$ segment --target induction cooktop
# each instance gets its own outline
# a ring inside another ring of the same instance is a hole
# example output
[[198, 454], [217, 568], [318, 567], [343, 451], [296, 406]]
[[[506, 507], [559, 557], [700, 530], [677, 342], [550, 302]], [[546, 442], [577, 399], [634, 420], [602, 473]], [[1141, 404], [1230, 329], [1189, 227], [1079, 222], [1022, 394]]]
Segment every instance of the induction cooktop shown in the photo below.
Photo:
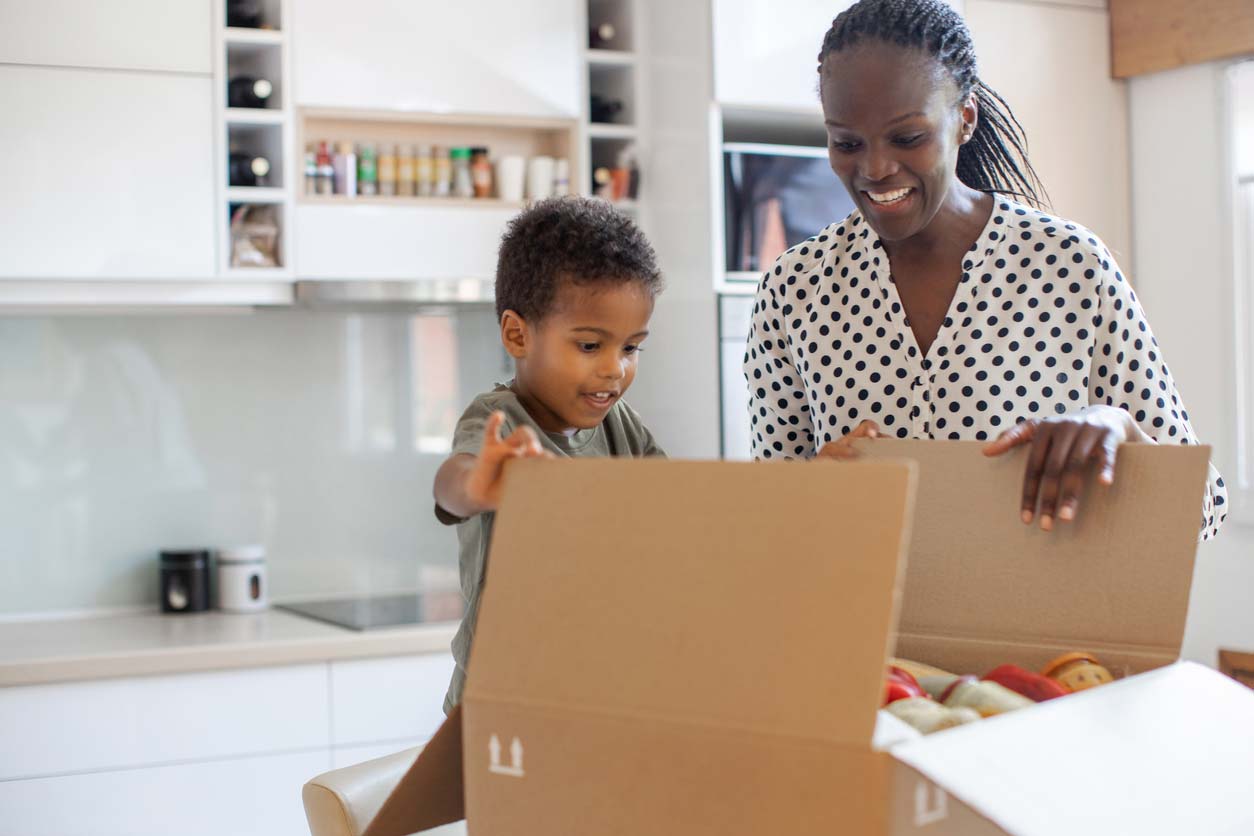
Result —
[[314, 619], [360, 631], [408, 625], [432, 624], [460, 620], [463, 609], [463, 600], [458, 590], [331, 599], [275, 604], [280, 608]]

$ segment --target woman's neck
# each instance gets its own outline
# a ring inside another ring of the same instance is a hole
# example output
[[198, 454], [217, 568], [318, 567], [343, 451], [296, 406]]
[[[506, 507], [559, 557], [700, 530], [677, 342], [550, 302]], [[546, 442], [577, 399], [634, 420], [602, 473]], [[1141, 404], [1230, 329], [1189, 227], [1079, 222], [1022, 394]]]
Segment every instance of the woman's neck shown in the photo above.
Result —
[[970, 248], [979, 237], [991, 214], [994, 202], [992, 195], [975, 190], [955, 179], [944, 202], [931, 222], [916, 234], [904, 240], [882, 243], [890, 259], [902, 262], [926, 261], [940, 257], [947, 259], [956, 250], [959, 254]]

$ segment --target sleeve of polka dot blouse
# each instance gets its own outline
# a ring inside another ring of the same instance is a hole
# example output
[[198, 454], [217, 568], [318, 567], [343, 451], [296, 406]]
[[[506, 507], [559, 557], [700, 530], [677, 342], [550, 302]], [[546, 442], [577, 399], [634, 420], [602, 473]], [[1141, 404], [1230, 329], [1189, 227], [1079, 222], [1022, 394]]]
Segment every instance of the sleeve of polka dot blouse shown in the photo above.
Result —
[[[1094, 321], [1096, 336], [1088, 402], [1116, 406], [1129, 412], [1145, 433], [1159, 443], [1199, 444], [1188, 415], [1137, 296], [1107, 250], [1097, 241], [1101, 271], [1100, 298]], [[1227, 489], [1216, 468], [1210, 464], [1200, 524], [1200, 538], [1206, 540], [1216, 535], [1226, 516]]]
[[784, 297], [785, 290], [773, 270], [765, 275], [757, 291], [743, 366], [749, 392], [751, 450], [754, 459], [781, 459], [810, 458], [815, 454], [814, 433], [808, 403], [790, 348], [786, 318], [790, 309]]

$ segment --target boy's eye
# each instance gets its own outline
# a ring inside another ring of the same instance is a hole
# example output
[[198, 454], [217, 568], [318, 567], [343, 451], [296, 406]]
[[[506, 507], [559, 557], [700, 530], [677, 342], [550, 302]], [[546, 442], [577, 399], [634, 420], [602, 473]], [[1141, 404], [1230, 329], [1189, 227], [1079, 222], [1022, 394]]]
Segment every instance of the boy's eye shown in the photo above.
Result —
[[633, 344], [629, 344], [624, 347], [624, 352], [628, 354], [638, 353], [644, 349], [641, 346]]
[[576, 344], [580, 350], [586, 352], [594, 352], [599, 348], [599, 344], [595, 342], [580, 342]]

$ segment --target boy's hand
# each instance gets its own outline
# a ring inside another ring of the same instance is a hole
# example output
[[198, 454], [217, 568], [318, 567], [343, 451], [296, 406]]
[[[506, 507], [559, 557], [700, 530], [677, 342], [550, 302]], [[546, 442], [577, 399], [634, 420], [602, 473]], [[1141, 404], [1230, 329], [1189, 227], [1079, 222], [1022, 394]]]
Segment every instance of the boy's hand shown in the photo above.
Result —
[[544, 450], [536, 434], [529, 426], [523, 425], [515, 429], [508, 438], [502, 438], [500, 432], [505, 416], [503, 412], [497, 411], [490, 416], [485, 426], [483, 445], [476, 459], [475, 464], [466, 477], [465, 490], [467, 499], [485, 511], [495, 511], [499, 503], [505, 465], [509, 460], [517, 458], [553, 458], [552, 454]]

